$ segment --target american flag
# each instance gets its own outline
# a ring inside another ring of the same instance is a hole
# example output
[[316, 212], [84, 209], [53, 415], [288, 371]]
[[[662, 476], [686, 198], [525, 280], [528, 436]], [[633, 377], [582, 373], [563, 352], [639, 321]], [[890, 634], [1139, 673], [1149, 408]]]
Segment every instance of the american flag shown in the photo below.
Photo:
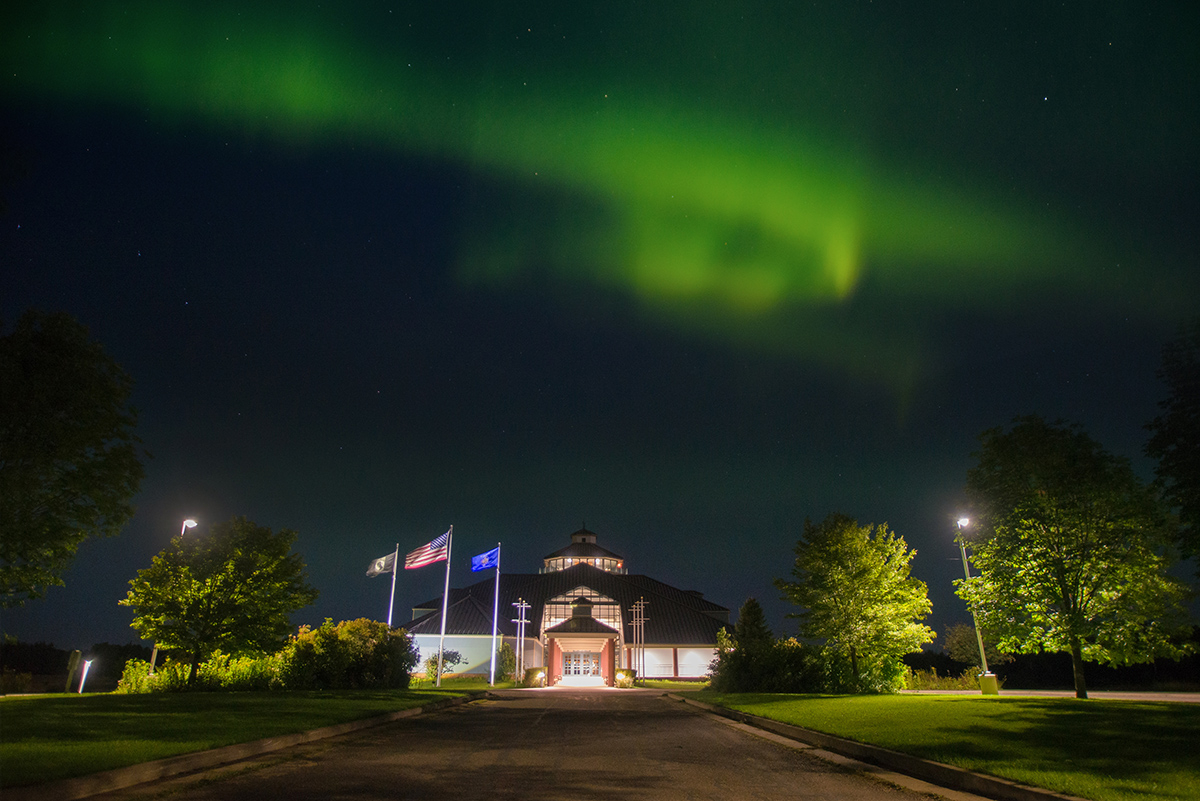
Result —
[[405, 569], [419, 568], [439, 561], [448, 560], [449, 542], [450, 531], [440, 536], [427, 544], [420, 547], [407, 554], [405, 562]]

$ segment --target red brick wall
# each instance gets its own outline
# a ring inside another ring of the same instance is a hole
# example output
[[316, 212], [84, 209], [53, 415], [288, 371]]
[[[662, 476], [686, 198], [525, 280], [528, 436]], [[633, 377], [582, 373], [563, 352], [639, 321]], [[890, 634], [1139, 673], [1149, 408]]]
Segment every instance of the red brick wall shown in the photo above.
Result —
[[607, 686], [614, 686], [615, 682], [615, 641], [610, 639], [606, 641], [601, 657], [601, 673]]
[[554, 686], [562, 679], [562, 653], [561, 648], [556, 638], [550, 638], [549, 661], [546, 667], [547, 677], [547, 686]]

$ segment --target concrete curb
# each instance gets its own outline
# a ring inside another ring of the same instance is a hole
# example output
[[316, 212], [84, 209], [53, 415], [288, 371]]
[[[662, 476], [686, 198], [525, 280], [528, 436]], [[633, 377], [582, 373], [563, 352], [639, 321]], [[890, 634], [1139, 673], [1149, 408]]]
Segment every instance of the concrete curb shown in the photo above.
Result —
[[140, 784], [239, 761], [302, 744], [384, 724], [472, 701], [486, 696], [488, 691], [476, 691], [457, 698], [440, 699], [424, 705], [375, 717], [351, 721], [311, 730], [162, 759], [75, 778], [34, 785], [4, 788], [2, 792], [4, 801], [43, 801], [50, 798], [71, 801]]
[[835, 753], [901, 773], [946, 788], [1004, 801], [1087, 801], [1084, 799], [977, 773], [953, 766], [807, 729], [668, 693], [668, 697], [721, 716]]

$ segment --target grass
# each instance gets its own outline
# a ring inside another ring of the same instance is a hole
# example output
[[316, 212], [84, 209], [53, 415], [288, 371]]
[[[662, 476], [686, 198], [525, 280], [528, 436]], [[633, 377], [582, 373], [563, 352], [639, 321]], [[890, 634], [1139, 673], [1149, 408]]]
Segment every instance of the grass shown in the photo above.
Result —
[[1044, 788], [1102, 801], [1156, 801], [1160, 799], [1200, 798], [1200, 717], [1196, 706], [1182, 703], [969, 696], [792, 696], [696, 692], [694, 698], [741, 711]]
[[[470, 691], [494, 689], [506, 689], [516, 687], [516, 683], [512, 681], [497, 681], [494, 686], [489, 685], [487, 676], [482, 674], [464, 674], [443, 675], [441, 689], [450, 689], [462, 691]], [[413, 689], [436, 690], [435, 680], [414, 677], [412, 684]]]
[[645, 679], [636, 681], [636, 686], [641, 687], [674, 691], [695, 691], [705, 689], [709, 686], [707, 681], [681, 681], [661, 679]]
[[452, 689], [445, 686], [440, 690], [153, 694], [149, 695], [62, 694], [0, 698], [0, 787], [26, 785], [80, 776], [157, 759], [367, 718], [418, 706], [437, 699], [461, 695], [465, 688], [456, 686]]

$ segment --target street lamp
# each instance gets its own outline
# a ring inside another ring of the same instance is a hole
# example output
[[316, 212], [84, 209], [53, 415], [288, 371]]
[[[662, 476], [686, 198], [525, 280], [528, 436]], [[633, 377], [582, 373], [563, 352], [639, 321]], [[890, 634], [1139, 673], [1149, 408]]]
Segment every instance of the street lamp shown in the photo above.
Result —
[[[197, 526], [197, 521], [193, 519], [189, 518], [182, 521], [181, 533], [181, 537], [185, 535], [187, 530]], [[157, 654], [157, 642], [153, 647], [149, 671], [150, 676], [155, 675], [155, 669]]]
[[[990, 671], [987, 663], [984, 644], [979, 626], [973, 608], [972, 616], [979, 649], [983, 674], [978, 677], [982, 694], [987, 695], [999, 695], [998, 678]], [[970, 579], [969, 565], [965, 547], [965, 539], [963, 535], [963, 529], [968, 526], [970, 522], [969, 518], [964, 517], [957, 520], [958, 533], [957, 540], [960, 546], [965, 578]]]

